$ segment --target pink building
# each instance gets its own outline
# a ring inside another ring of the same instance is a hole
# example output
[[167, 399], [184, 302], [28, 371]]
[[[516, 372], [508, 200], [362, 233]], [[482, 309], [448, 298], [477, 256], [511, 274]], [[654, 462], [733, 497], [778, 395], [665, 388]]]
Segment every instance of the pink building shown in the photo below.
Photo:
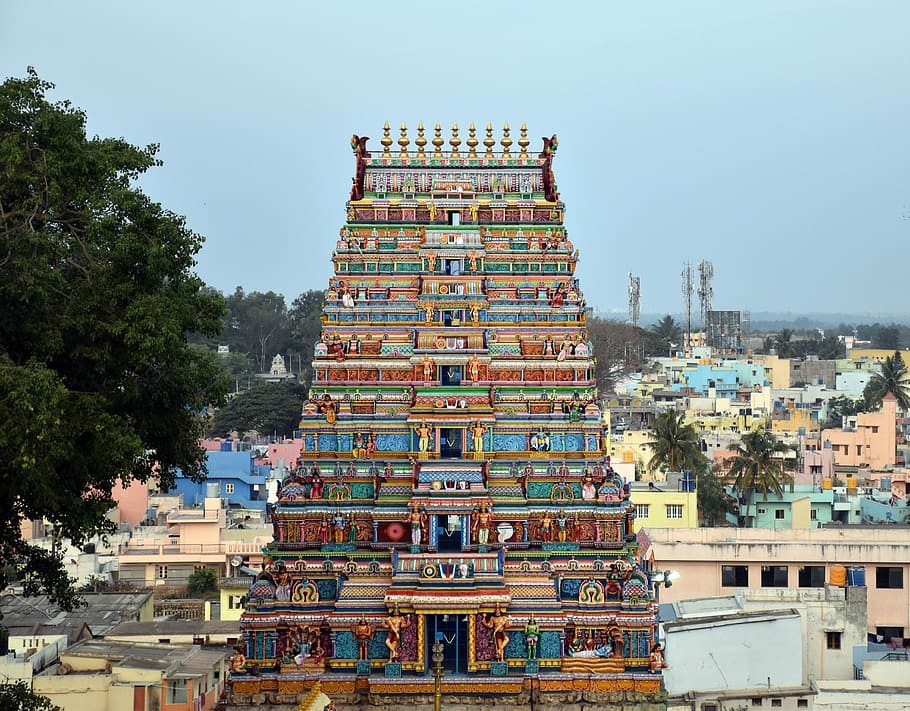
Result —
[[830, 443], [836, 467], [858, 467], [881, 471], [896, 464], [896, 398], [890, 393], [883, 399], [881, 411], [873, 413], [861, 413], [849, 418], [849, 427], [838, 429], [824, 429], [821, 434], [821, 443]]
[[149, 495], [148, 484], [134, 480], [125, 488], [119, 478], [112, 492], [113, 499], [117, 502], [119, 513], [119, 523], [129, 523], [132, 528], [145, 520], [149, 505]]

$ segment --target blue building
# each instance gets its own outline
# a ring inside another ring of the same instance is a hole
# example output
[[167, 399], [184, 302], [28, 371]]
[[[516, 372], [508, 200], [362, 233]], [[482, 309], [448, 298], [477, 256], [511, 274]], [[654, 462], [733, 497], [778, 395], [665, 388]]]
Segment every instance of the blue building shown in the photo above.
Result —
[[206, 484], [217, 483], [220, 487], [220, 496], [227, 501], [229, 507], [261, 510], [265, 511], [267, 498], [266, 481], [270, 470], [268, 466], [254, 464], [252, 451], [209, 451], [205, 453], [208, 470], [207, 481], [195, 482], [182, 474], [178, 474], [175, 487], [176, 492], [182, 494], [185, 506], [201, 505], [206, 495]]
[[739, 385], [736, 370], [730, 367], [723, 367], [706, 363], [701, 363], [691, 368], [684, 368], [680, 376], [681, 381], [671, 386], [674, 391], [679, 391], [684, 387], [690, 387], [697, 393], [704, 397], [709, 397], [714, 392], [714, 397], [736, 399]]

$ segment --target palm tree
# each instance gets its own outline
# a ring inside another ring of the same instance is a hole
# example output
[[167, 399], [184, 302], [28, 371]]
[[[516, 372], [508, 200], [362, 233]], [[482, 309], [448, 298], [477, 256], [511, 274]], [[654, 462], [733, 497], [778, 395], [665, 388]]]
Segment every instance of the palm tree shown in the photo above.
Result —
[[694, 425], [685, 423], [685, 415], [672, 410], [666, 410], [655, 417], [652, 440], [647, 443], [653, 453], [649, 463], [650, 470], [658, 467], [666, 471], [680, 471], [684, 469], [699, 470], [707, 461], [701, 450], [701, 443], [698, 431]]
[[771, 432], [765, 429], [757, 429], [742, 435], [741, 443], [731, 447], [735, 453], [730, 462], [729, 475], [735, 477], [733, 488], [740, 493], [747, 491], [753, 493], [762, 492], [766, 502], [769, 491], [773, 491], [780, 496], [783, 492], [783, 486], [792, 482], [792, 477], [785, 469], [782, 454], [790, 450], [790, 446], [782, 442]]
[[774, 338], [774, 345], [777, 355], [782, 358], [791, 358], [794, 354], [794, 347], [791, 340], [793, 334], [790, 329], [785, 328]]
[[864, 391], [864, 398], [869, 409], [879, 409], [884, 396], [889, 392], [894, 395], [900, 408], [906, 412], [910, 407], [910, 375], [899, 351], [895, 351], [894, 355], [885, 358], [881, 365], [881, 371], [870, 378]]
[[682, 330], [680, 325], [675, 321], [671, 315], [667, 315], [651, 326], [649, 330], [652, 335], [666, 346], [665, 350], [669, 350], [671, 346], [679, 345], [682, 341]]

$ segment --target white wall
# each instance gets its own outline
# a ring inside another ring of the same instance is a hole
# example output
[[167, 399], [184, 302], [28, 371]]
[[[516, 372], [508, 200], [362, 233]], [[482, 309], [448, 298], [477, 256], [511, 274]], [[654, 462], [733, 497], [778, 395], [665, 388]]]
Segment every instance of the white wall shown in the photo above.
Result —
[[793, 611], [784, 613], [739, 615], [703, 620], [686, 620], [664, 623], [664, 639], [668, 668], [662, 672], [669, 696], [677, 696], [693, 690], [702, 692], [767, 687], [769, 677], [772, 686], [800, 686], [804, 678], [802, 640], [800, 615]]

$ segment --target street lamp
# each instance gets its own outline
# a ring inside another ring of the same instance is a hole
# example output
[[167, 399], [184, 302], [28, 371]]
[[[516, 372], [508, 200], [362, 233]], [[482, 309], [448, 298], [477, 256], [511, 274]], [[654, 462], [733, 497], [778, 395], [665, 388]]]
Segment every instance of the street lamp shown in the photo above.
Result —
[[441, 711], [441, 689], [442, 665], [444, 657], [442, 640], [438, 636], [432, 647], [432, 660], [434, 663], [434, 711]]
[[661, 586], [670, 588], [675, 580], [679, 579], [680, 575], [679, 571], [671, 570], [664, 571], [659, 571], [651, 576], [651, 580], [654, 585], [655, 596], [655, 600], [659, 605], [659, 591]]

